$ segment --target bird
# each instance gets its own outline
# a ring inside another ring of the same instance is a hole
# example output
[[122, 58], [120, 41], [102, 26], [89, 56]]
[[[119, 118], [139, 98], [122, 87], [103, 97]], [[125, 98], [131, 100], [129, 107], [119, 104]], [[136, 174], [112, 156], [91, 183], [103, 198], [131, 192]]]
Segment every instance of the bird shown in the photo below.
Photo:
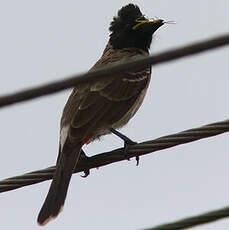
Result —
[[[84, 153], [82, 149], [83, 145], [90, 143], [104, 135], [111, 133], [116, 134], [127, 142], [131, 139], [125, 139], [117, 130], [125, 125], [135, 114], [141, 105], [145, 96], [151, 77], [151, 66], [145, 67], [136, 67], [124, 72], [118, 73], [103, 79], [86, 82], [76, 85], [68, 99], [63, 111], [60, 124], [59, 152], [56, 163], [56, 168], [50, 188], [43, 205], [39, 213], [37, 221], [39, 225], [44, 225], [57, 216], [63, 208], [72, 174], [80, 158]], [[100, 58], [89, 71], [94, 71], [100, 68], [107, 67], [120, 64], [126, 61], [134, 60], [138, 58], [149, 56], [150, 47], [154, 33], [158, 29], [165, 23], [163, 19], [149, 19], [143, 14], [138, 6], [134, 4], [127, 4], [120, 9], [110, 24], [110, 38]]]

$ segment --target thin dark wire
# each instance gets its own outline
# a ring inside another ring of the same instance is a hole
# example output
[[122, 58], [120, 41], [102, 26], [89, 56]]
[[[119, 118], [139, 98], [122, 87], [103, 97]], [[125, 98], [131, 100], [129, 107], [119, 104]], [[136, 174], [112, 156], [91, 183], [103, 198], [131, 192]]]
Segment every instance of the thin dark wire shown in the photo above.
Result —
[[144, 229], [147, 230], [174, 230], [185, 229], [199, 225], [208, 223], [224, 218], [229, 217], [229, 207], [226, 207], [224, 208], [208, 212], [195, 216], [187, 218], [173, 222], [165, 224], [160, 225], [155, 227]]
[[[126, 154], [123, 148], [118, 149], [108, 152], [95, 155], [95, 156], [80, 160], [74, 172], [74, 173], [81, 172], [94, 168], [98, 168], [109, 164], [125, 160], [138, 156], [140, 156], [164, 149], [194, 141], [213, 136], [224, 133], [229, 131], [229, 119], [224, 121], [210, 124], [197, 128], [191, 129], [171, 135], [165, 136], [154, 140], [141, 143], [134, 145], [129, 146], [128, 150], [128, 154]], [[25, 186], [41, 182], [47, 180], [52, 179], [53, 173], [55, 168], [54, 166], [46, 169], [32, 172], [23, 175], [10, 178], [0, 181], [0, 192], [4, 192], [16, 189]]]
[[118, 65], [114, 65], [110, 67], [105, 68], [84, 74], [78, 74], [64, 80], [58, 81], [35, 87], [0, 97], [0, 107], [2, 107], [13, 104], [33, 99], [42, 96], [55, 93], [75, 86], [77, 84], [91, 80], [97, 80], [106, 77], [106, 78], [114, 74], [121, 72], [126, 71], [134, 67], [140, 67], [152, 65], [156, 65], [184, 57], [192, 55], [229, 44], [229, 34], [221, 36], [202, 41], [189, 45], [178, 48], [172, 49], [169, 51], [163, 52], [157, 55], [155, 55], [145, 58], [137, 59], [133, 61]]

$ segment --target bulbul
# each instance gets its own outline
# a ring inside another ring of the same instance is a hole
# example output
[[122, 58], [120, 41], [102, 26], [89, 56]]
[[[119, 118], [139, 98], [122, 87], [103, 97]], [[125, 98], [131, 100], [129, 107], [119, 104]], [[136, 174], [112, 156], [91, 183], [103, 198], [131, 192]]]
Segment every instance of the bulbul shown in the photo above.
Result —
[[[110, 133], [126, 124], [134, 115], [141, 105], [150, 81], [151, 73], [151, 67], [134, 68], [129, 70], [101, 80], [96, 80], [86, 83], [78, 84], [73, 90], [64, 108], [61, 120], [59, 150], [54, 176], [47, 196], [38, 216], [38, 223], [42, 225], [46, 224], [49, 220], [57, 216], [61, 210], [64, 204], [70, 180], [74, 169], [82, 152], [82, 147], [85, 143], [89, 143], [103, 135]], [[118, 64], [130, 60], [148, 56], [153, 34], [160, 27], [165, 23], [160, 19], [155, 19], [149, 20], [142, 14], [138, 6], [133, 4], [128, 4], [120, 9], [117, 16], [113, 18], [109, 28], [111, 33], [109, 41], [101, 57], [90, 71], [109, 66], [109, 64]]]

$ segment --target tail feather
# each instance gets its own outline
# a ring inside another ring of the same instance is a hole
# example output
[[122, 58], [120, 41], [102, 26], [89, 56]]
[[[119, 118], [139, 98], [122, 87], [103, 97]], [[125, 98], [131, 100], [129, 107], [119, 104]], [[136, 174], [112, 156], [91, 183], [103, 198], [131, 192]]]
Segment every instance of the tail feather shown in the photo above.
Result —
[[79, 158], [82, 145], [80, 143], [75, 149], [74, 147], [74, 151], [65, 152], [63, 155], [62, 153], [59, 160], [58, 158], [57, 166], [48, 194], [42, 207], [38, 216], [38, 217], [37, 221], [39, 225], [44, 225], [57, 216], [63, 208], [68, 188], [72, 174], [72, 173], [77, 162]]

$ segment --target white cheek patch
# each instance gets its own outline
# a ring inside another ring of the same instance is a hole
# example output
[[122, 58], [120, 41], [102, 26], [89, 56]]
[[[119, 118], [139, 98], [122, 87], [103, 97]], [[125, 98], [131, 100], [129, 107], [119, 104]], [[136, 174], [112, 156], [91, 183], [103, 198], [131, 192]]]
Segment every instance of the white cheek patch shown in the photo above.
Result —
[[69, 129], [69, 125], [65, 125], [67, 126], [63, 126], [60, 133], [60, 143], [61, 151], [62, 151], [64, 144], [67, 138]]

